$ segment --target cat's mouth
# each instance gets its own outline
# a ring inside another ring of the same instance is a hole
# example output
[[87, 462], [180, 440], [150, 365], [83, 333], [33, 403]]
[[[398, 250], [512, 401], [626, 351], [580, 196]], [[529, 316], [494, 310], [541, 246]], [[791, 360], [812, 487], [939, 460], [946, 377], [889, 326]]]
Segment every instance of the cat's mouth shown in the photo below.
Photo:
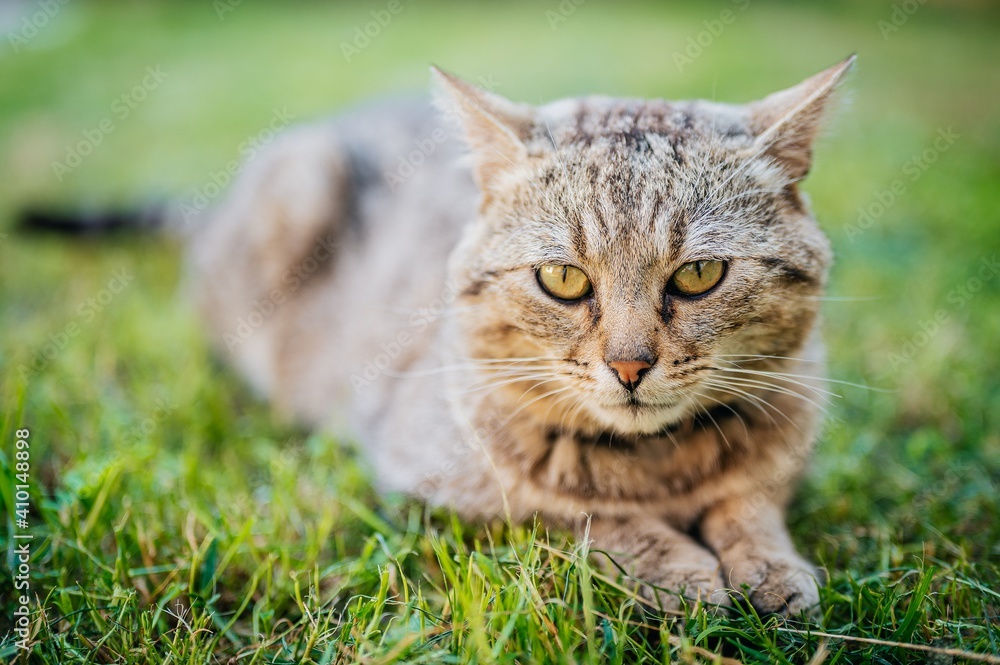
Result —
[[678, 399], [669, 399], [665, 401], [651, 402], [639, 399], [635, 394], [629, 394], [626, 399], [625, 404], [619, 405], [633, 410], [670, 408], [675, 406], [681, 401]]
[[611, 401], [603, 401], [599, 402], [599, 406], [608, 409], [633, 408], [666, 408], [674, 406], [680, 403], [681, 397], [665, 396], [655, 401], [647, 399], [643, 399], [634, 393], [628, 393], [619, 400]]
[[620, 431], [627, 431], [637, 434], [649, 434], [678, 423], [690, 415], [690, 408], [682, 397], [665, 397], [656, 401], [643, 400], [633, 394], [621, 401], [613, 404], [601, 403], [598, 406], [599, 415], [606, 425]]
[[601, 406], [608, 409], [624, 409], [636, 411], [649, 410], [659, 410], [676, 409], [690, 399], [687, 394], [687, 389], [698, 383], [698, 379], [691, 379], [680, 385], [672, 387], [669, 394], [661, 395], [655, 400], [643, 399], [635, 392], [625, 394], [622, 401], [608, 404], [602, 404]]

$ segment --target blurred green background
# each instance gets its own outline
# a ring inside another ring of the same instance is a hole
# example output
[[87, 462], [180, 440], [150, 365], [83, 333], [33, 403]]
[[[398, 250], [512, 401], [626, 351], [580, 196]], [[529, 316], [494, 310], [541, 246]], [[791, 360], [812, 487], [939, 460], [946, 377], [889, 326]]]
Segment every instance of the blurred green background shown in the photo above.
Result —
[[[215, 364], [178, 290], [182, 275], [177, 244], [155, 236], [90, 240], [22, 236], [12, 226], [25, 206], [104, 208], [168, 199], [190, 201], [281, 112], [306, 122], [371, 97], [425, 90], [432, 63], [531, 104], [586, 93], [746, 102], [795, 83], [856, 52], [860, 58], [816, 151], [816, 166], [804, 186], [838, 256], [824, 310], [832, 377], [878, 390], [840, 385], [810, 474], [792, 509], [792, 530], [806, 552], [832, 572], [824, 597], [824, 627], [844, 633], [999, 652], [1000, 357], [1000, 10], [987, 2], [628, 2], [448, 3], [402, 0], [392, 15], [389, 2], [340, 4], [236, 2], [43, 2], [5, 3], [0, 11], [0, 405], [5, 505], [10, 509], [13, 429], [31, 427], [37, 543], [35, 581], [51, 608], [41, 635], [83, 659], [131, 653], [138, 643], [163, 654], [163, 635], [178, 624], [163, 609], [180, 598], [196, 612], [223, 605], [235, 623], [183, 655], [250, 646], [257, 632], [277, 635], [281, 617], [299, 627], [306, 610], [288, 576], [305, 575], [325, 589], [334, 561], [353, 567], [330, 598], [349, 590], [376, 596], [389, 560], [371, 534], [409, 546], [412, 579], [441, 580], [439, 537], [463, 560], [469, 552], [423, 525], [405, 507], [373, 498], [359, 465], [324, 439], [278, 421], [232, 375]], [[351, 654], [409, 653], [397, 634], [377, 631], [353, 637]], [[847, 644], [844, 659], [923, 662], [919, 652]], [[496, 660], [530, 653], [531, 621], [509, 632]], [[427, 590], [428, 611], [442, 612], [476, 596], [467, 586], [468, 597]], [[480, 642], [452, 635], [433, 646], [469, 659]], [[788, 637], [765, 661], [816, 647]], [[268, 560], [268, 590], [240, 597]], [[563, 655], [584, 660], [594, 656], [583, 633]], [[768, 652], [755, 632], [742, 658]], [[485, 645], [495, 644], [502, 631], [484, 619]], [[40, 647], [35, 654], [56, 662], [70, 652]], [[115, 627], [97, 607], [125, 608]], [[110, 283], [117, 269], [134, 276], [122, 289]], [[88, 152], [68, 173], [59, 167], [75, 152]], [[104, 655], [93, 644], [102, 633], [115, 634]], [[681, 648], [668, 640], [634, 656]], [[515, 552], [527, 542], [515, 531], [508, 546]]]

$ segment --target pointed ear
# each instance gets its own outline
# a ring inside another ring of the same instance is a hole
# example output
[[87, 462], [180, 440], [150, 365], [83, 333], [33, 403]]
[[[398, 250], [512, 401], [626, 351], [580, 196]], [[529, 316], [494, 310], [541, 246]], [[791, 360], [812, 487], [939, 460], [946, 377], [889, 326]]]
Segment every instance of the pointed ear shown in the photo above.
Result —
[[748, 104], [751, 129], [757, 134], [753, 149], [755, 153], [771, 156], [794, 180], [802, 178], [809, 172], [812, 159], [812, 146], [821, 126], [824, 112], [837, 85], [842, 81], [857, 57], [853, 56], [791, 88], [773, 94], [760, 101]]
[[488, 199], [491, 191], [501, 176], [507, 173], [516, 171], [524, 165], [528, 155], [525, 143], [530, 137], [534, 123], [534, 112], [531, 106], [514, 103], [504, 98], [472, 85], [433, 66], [431, 70], [436, 84], [436, 97], [447, 118], [457, 120], [463, 128], [473, 154], [475, 179], [484, 195], [484, 201]]

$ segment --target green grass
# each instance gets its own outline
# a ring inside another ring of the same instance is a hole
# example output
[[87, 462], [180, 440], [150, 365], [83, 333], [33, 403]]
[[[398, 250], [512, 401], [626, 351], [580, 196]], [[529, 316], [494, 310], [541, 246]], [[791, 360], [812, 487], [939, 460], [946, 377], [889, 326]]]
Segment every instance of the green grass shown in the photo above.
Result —
[[[892, 15], [889, 3], [753, 3], [681, 73], [671, 57], [730, 3], [670, 7], [584, 3], [552, 32], [544, 14], [558, 4], [411, 3], [349, 64], [338, 46], [386, 3], [354, 7], [242, 3], [220, 21], [210, 3], [66, 4], [20, 53], [0, 43], [0, 400], [0, 494], [7, 520], [0, 580], [0, 661], [59, 663], [346, 662], [718, 662], [953, 662], [917, 647], [1000, 655], [1000, 275], [973, 282], [983, 261], [1000, 254], [1000, 103], [998, 14], [973, 2], [949, 11], [928, 3], [885, 40], [876, 23]], [[499, 93], [533, 102], [584, 92], [745, 100], [791, 84], [857, 50], [860, 62], [805, 188], [839, 256], [824, 313], [833, 377], [890, 391], [840, 387], [810, 472], [791, 508], [791, 529], [805, 553], [829, 571], [818, 622], [781, 624], [752, 614], [726, 618], [695, 611], [665, 622], [642, 615], [626, 585], [602, 573], [566, 535], [537, 526], [473, 525], [372, 491], [362, 461], [330, 439], [283, 422], [213, 358], [182, 296], [179, 248], [158, 238], [79, 240], [22, 237], [11, 226], [17, 210], [30, 203], [103, 206], [166, 196], [187, 200], [282, 108], [305, 120], [375, 94], [424, 87], [429, 63], [500, 82]], [[13, 640], [15, 547], [15, 434], [17, 428], [30, 428], [31, 656], [19, 652]], [[57, 181], [50, 164], [108, 116], [116, 127], [72, 173]], [[149, 64], [170, 74], [125, 119], [111, 105], [141, 80]], [[907, 189], [862, 233], [849, 238], [848, 227], [899, 178]], [[960, 136], [916, 180], [907, 162], [949, 127]], [[119, 293], [102, 292], [121, 269], [135, 276]]]

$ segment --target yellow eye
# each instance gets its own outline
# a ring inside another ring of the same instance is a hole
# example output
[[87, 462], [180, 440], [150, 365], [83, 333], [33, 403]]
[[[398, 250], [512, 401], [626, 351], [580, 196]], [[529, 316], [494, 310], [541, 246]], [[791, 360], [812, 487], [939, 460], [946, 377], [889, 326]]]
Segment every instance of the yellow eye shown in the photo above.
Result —
[[673, 275], [670, 281], [671, 289], [683, 295], [693, 296], [705, 293], [719, 283], [724, 274], [726, 265], [724, 261], [710, 260], [701, 260], [687, 263], [681, 266]]
[[538, 281], [545, 291], [554, 297], [565, 300], [578, 300], [588, 295], [591, 291], [591, 284], [589, 279], [583, 271], [573, 266], [565, 265], [548, 264], [540, 267], [537, 272]]

